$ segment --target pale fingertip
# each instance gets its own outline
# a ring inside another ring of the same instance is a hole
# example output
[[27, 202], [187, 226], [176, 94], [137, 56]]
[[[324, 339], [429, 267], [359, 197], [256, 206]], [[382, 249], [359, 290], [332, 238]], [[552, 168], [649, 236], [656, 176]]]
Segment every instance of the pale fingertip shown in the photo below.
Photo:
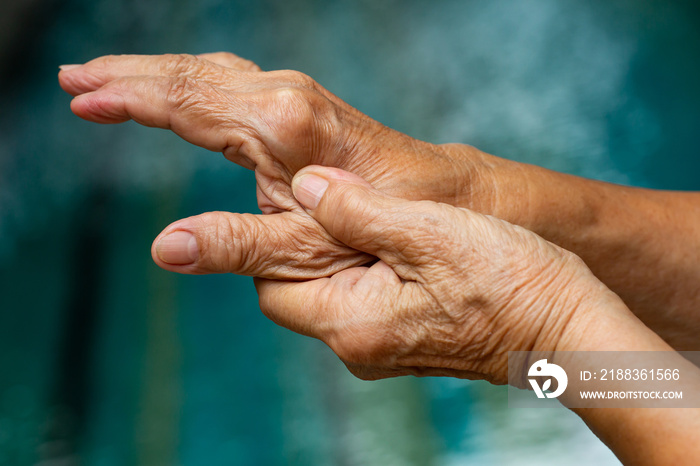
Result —
[[309, 173], [300, 175], [294, 178], [292, 184], [292, 190], [295, 197], [305, 208], [312, 210], [316, 209], [327, 189], [329, 185], [329, 181], [317, 175]]
[[73, 113], [83, 119], [93, 122], [103, 124], [112, 124], [121, 123], [127, 121], [131, 118], [125, 108], [124, 100], [123, 96], [117, 93], [101, 90], [88, 92], [75, 96], [71, 102], [70, 107]]
[[197, 261], [199, 254], [198, 245], [195, 236], [188, 232], [179, 230], [166, 235], [159, 240], [155, 247], [156, 254], [160, 260], [167, 264], [174, 265], [190, 265]]

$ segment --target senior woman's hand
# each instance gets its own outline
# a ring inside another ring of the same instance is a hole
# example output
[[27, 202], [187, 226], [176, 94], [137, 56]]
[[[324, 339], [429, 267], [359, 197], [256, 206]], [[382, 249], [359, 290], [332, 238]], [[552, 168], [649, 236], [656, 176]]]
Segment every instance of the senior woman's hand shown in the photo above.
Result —
[[132, 119], [145, 125], [171, 129], [185, 139], [213, 151], [222, 151], [226, 157], [255, 171], [260, 209], [275, 215], [257, 216], [215, 212], [178, 221], [166, 228], [156, 240], [151, 252], [157, 265], [181, 273], [229, 272], [256, 276], [297, 279], [319, 277], [368, 261], [369, 257], [347, 247], [329, 235], [306, 215], [291, 194], [290, 181], [298, 169], [313, 164], [338, 167], [358, 174], [384, 192], [407, 199], [428, 199], [475, 210], [526, 228], [581, 257], [600, 280], [618, 294], [641, 319], [677, 348], [698, 349], [700, 257], [699, 193], [673, 193], [630, 188], [583, 179], [488, 155], [464, 144], [436, 145], [422, 142], [388, 128], [357, 111], [304, 74], [292, 71], [263, 72], [252, 62], [227, 53], [201, 55], [113, 56], [99, 58], [83, 65], [63, 67], [58, 77], [63, 88], [76, 97], [70, 106], [77, 115], [99, 123], [115, 123]]
[[[61, 87], [76, 97], [71, 104], [72, 110], [82, 118], [99, 123], [117, 123], [131, 119], [145, 125], [170, 129], [189, 142], [214, 151], [221, 151], [230, 160], [255, 171], [259, 206], [264, 213], [279, 214], [260, 217], [222, 212], [209, 213], [177, 222], [166, 229], [155, 243], [153, 258], [163, 268], [184, 273], [230, 272], [248, 275], [284, 278], [318, 277], [367, 261], [368, 257], [343, 246], [302, 213], [290, 190], [291, 179], [300, 168], [313, 164], [339, 167], [356, 173], [387, 192], [407, 198], [421, 198], [452, 202], [470, 181], [471, 165], [447, 156], [444, 149], [412, 138], [381, 125], [339, 99], [303, 73], [292, 71], [261, 72], [255, 64], [231, 54], [218, 53], [205, 55], [121, 56], [102, 57], [83, 65], [64, 67], [59, 76]], [[165, 238], [173, 231], [191, 233], [194, 237], [181, 233]]]
[[432, 201], [408, 201], [386, 195], [353, 174], [337, 169], [317, 166], [303, 169], [293, 179], [294, 196], [329, 234], [353, 248], [379, 258], [372, 266], [348, 268], [329, 277], [300, 282], [255, 279], [262, 311], [275, 322], [303, 334], [316, 337], [328, 344], [354, 374], [366, 380], [403, 375], [445, 375], [507, 383], [507, 351], [548, 351], [584, 348], [588, 341], [610, 337], [618, 339], [616, 321], [640, 324], [617, 297], [598, 281], [579, 258], [524, 229], [495, 218]]

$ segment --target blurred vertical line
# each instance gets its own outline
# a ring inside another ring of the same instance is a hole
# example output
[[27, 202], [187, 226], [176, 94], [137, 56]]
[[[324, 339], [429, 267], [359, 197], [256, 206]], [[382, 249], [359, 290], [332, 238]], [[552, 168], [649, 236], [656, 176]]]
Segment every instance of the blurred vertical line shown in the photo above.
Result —
[[43, 460], [62, 460], [69, 464], [74, 464], [71, 459], [77, 458], [79, 438], [85, 427], [88, 404], [90, 354], [93, 347], [96, 323], [100, 308], [99, 303], [103, 280], [105, 241], [105, 210], [110, 201], [109, 194], [102, 188], [96, 187], [85, 199], [83, 206], [77, 208], [73, 225], [81, 225], [73, 230], [74, 238], [70, 248], [73, 261], [71, 271], [70, 290], [67, 296], [64, 313], [65, 330], [56, 358], [56, 380], [51, 397], [47, 428], [43, 440], [41, 454]]
[[330, 440], [332, 444], [333, 466], [350, 466], [354, 463], [350, 460], [353, 456], [351, 450], [353, 446], [349, 440], [352, 435], [352, 430], [348, 422], [356, 414], [352, 411], [348, 398], [347, 387], [342, 384], [345, 369], [344, 365], [338, 363], [338, 359], [328, 352], [317, 354], [319, 364], [325, 377], [321, 386], [321, 399], [327, 413], [331, 420], [328, 424]]
[[[139, 465], [149, 466], [181, 464], [179, 459], [181, 410], [184, 397], [182, 391], [182, 341], [178, 327], [179, 317], [178, 278], [175, 274], [162, 271], [152, 264], [148, 273], [147, 296], [146, 337], [140, 406], [135, 428], [136, 438], [136, 457]], [[164, 22], [168, 27], [158, 27], [160, 36], [155, 42], [168, 45], [168, 52], [179, 52], [185, 50], [192, 37], [186, 26], [190, 17], [192, 5], [186, 0], [160, 0], [149, 4], [150, 8], [166, 8], [167, 14]], [[149, 229], [156, 231], [174, 219], [180, 210], [182, 190], [177, 188], [158, 190], [152, 197], [153, 221]], [[182, 178], [181, 185], [185, 185], [186, 178]], [[163, 146], [163, 153], [169, 152], [167, 148]]]
[[[178, 325], [179, 317], [177, 275], [159, 270], [155, 265], [149, 268], [147, 290], [146, 341], [138, 416], [136, 420], [136, 457], [139, 465], [172, 465], [179, 464], [180, 411], [182, 402], [182, 343]], [[179, 210], [179, 193], [174, 190], [161, 190], [154, 198], [152, 219], [156, 229], [172, 220]]]

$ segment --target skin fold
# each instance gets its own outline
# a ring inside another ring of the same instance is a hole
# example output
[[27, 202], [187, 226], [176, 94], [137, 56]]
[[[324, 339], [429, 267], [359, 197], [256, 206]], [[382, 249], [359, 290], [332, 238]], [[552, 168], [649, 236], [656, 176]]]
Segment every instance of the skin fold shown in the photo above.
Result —
[[[445, 375], [507, 383], [506, 352], [516, 350], [644, 350], [699, 349], [700, 254], [700, 194], [628, 188], [570, 176], [492, 156], [467, 145], [433, 145], [389, 129], [352, 108], [304, 74], [293, 71], [262, 72], [255, 64], [230, 53], [202, 55], [110, 56], [63, 68], [58, 77], [62, 88], [75, 97], [70, 107], [77, 116], [98, 123], [119, 123], [130, 119], [144, 125], [169, 129], [191, 143], [223, 153], [226, 158], [256, 172], [258, 203], [264, 215], [212, 212], [174, 222], [154, 240], [153, 259], [162, 268], [181, 273], [237, 273], [255, 277], [261, 308], [272, 320], [295, 331], [324, 340], [359, 378], [372, 379], [402, 375]], [[607, 410], [575, 410], [621, 459], [632, 464], [665, 464], [699, 456], [692, 438], [698, 430], [698, 410]], [[686, 447], [684, 458], [678, 455], [679, 445]]]

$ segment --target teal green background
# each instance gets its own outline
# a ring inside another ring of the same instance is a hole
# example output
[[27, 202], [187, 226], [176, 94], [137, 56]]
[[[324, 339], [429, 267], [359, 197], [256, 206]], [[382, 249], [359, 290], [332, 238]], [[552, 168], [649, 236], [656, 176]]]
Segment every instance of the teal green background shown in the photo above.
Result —
[[180, 276], [158, 269], [150, 259], [151, 240], [172, 220], [210, 210], [257, 212], [253, 175], [218, 155], [189, 145], [167, 132], [127, 124], [103, 127], [74, 118], [55, 77], [59, 63], [81, 63], [103, 54], [231, 51], [258, 62], [265, 70], [288, 68], [304, 71], [351, 104], [389, 126], [432, 142], [464, 142], [504, 157], [607, 181], [665, 189], [700, 189], [697, 131], [700, 126], [700, 12], [695, 2], [611, 0], [375, 1], [267, 0], [255, 2], [212, 0], [67, 0], [6, 1], [0, 49], [0, 465], [287, 465], [617, 464], [614, 458], [574, 415], [564, 410], [508, 410], [503, 388], [461, 380], [402, 378], [370, 383], [354, 379], [325, 345], [276, 327], [260, 314], [251, 278], [229, 276]]

